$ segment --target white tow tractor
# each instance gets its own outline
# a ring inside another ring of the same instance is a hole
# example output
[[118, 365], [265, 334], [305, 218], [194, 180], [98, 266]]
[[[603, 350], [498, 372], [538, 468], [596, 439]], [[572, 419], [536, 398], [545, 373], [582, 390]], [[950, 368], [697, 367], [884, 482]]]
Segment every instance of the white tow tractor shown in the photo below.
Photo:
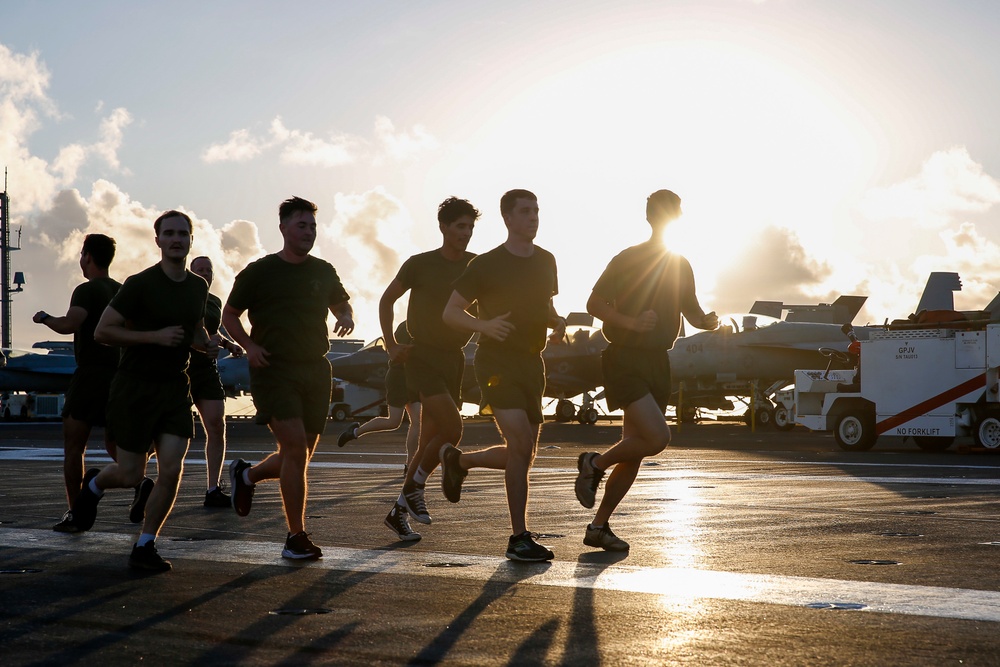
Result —
[[[860, 342], [860, 363], [855, 370], [796, 370], [794, 391], [796, 422], [816, 431], [832, 431], [839, 446], [847, 451], [864, 451], [872, 448], [879, 436], [910, 436], [921, 449], [934, 452], [947, 449], [958, 436], [972, 436], [978, 446], [993, 450], [1000, 449], [1000, 397], [998, 393], [998, 368], [1000, 364], [1000, 325], [980, 320], [936, 324], [932, 326], [900, 325], [870, 331], [869, 340]], [[840, 351], [826, 350], [829, 356], [845, 355]]]

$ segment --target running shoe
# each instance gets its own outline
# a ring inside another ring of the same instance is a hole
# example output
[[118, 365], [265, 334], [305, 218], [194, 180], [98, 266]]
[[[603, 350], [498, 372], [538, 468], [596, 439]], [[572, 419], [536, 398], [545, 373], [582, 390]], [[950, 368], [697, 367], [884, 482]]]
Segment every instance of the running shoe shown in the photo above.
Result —
[[607, 551], [624, 552], [629, 550], [629, 544], [615, 535], [611, 529], [609, 524], [602, 527], [587, 526], [583, 543], [588, 546], [600, 548]]
[[462, 451], [450, 444], [446, 443], [439, 449], [439, 456], [442, 466], [442, 489], [445, 496], [451, 503], [458, 503], [460, 500], [462, 484], [468, 472], [460, 467], [459, 459]]
[[171, 563], [160, 556], [156, 550], [154, 542], [150, 542], [141, 547], [136, 544], [134, 545], [128, 562], [131, 569], [153, 572], [164, 572], [172, 569]]
[[232, 506], [232, 500], [230, 496], [224, 492], [218, 487], [217, 487], [211, 491], [207, 491], [204, 500], [204, 507], [209, 508], [228, 508]]
[[131, 523], [143, 523], [146, 504], [153, 488], [155, 483], [151, 478], [145, 477], [135, 488], [134, 497], [130, 506], [129, 517]]
[[396, 502], [392, 509], [385, 518], [384, 523], [387, 527], [395, 533], [399, 540], [404, 541], [420, 541], [421, 535], [411, 529], [407, 517], [407, 509]]
[[314, 560], [322, 557], [322, 552], [320, 548], [311, 542], [307, 533], [300, 531], [294, 535], [288, 534], [282, 554], [282, 558], [297, 560]]
[[100, 498], [89, 487], [89, 483], [100, 471], [95, 468], [87, 471], [84, 476], [81, 490], [73, 504], [71, 512], [79, 531], [86, 531], [91, 529], [96, 519], [97, 512], [97, 508]]
[[343, 432], [341, 434], [338, 439], [338, 447], [344, 447], [349, 442], [357, 438], [355, 431], [360, 425], [360, 423], [354, 422]]
[[523, 562], [541, 562], [548, 561], [554, 558], [553, 552], [546, 547], [535, 542], [533, 536], [530, 532], [525, 532], [521, 534], [512, 536], [509, 539], [507, 550], [505, 555], [507, 559]]
[[598, 452], [585, 452], [578, 457], [578, 475], [575, 481], [575, 493], [578, 500], [584, 508], [592, 508], [595, 503], [597, 491], [605, 472], [594, 467], [593, 461], [598, 456]]
[[77, 533], [82, 531], [75, 522], [73, 516], [72, 510], [67, 510], [64, 514], [60, 522], [53, 526], [53, 530], [57, 532], [68, 533]]
[[414, 519], [423, 524], [428, 525], [432, 523], [432, 519], [427, 509], [425, 501], [425, 491], [424, 487], [415, 487], [411, 492], [403, 491], [401, 504]]
[[236, 512], [240, 516], [247, 516], [250, 512], [255, 488], [255, 484], [248, 484], [244, 479], [244, 471], [252, 467], [251, 464], [242, 459], [238, 459], [231, 462], [230, 467], [231, 493], [232, 505]]

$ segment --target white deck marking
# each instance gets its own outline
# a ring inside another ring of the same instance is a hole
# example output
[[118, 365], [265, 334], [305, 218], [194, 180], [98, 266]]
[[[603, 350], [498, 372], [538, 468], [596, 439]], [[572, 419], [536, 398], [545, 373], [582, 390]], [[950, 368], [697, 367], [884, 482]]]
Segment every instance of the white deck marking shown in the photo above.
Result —
[[[1000, 622], [1000, 592], [969, 589], [907, 585], [789, 576], [750, 574], [682, 568], [648, 568], [616, 564], [576, 563], [555, 561], [549, 564], [518, 564], [502, 558], [443, 553], [323, 547], [324, 559], [310, 563], [292, 562], [280, 558], [281, 543], [209, 540], [199, 541], [175, 541], [161, 537], [158, 550], [167, 558], [282, 567], [306, 567], [330, 570], [409, 576], [431, 576], [479, 581], [500, 581], [530, 585], [593, 589], [659, 595], [663, 596], [665, 604], [691, 605], [702, 599], [711, 599], [805, 607], [819, 603], [864, 604], [862, 611], [996, 622]], [[117, 559], [123, 559], [134, 537], [122, 533], [90, 532], [84, 535], [65, 535], [46, 530], [0, 528], [0, 547], [17, 548], [21, 567], [31, 567], [30, 551], [36, 549], [106, 554]], [[431, 567], [443, 563], [460, 565], [446, 568]], [[174, 576], [184, 576], [182, 565]]]
[[[745, 481], [758, 481], [779, 480], [789, 482], [824, 482], [876, 484], [907, 484], [973, 486], [1000, 486], [1000, 478], [926, 477], [863, 476], [847, 474], [814, 475], [794, 473], [746, 473], [719, 471], [704, 472], [687, 467], [680, 462], [673, 462], [669, 465], [643, 467], [642, 475], [647, 481], [651, 479], [703, 479]], [[28, 448], [0, 447], [0, 460], [11, 461], [63, 461], [63, 450], [59, 448]], [[335, 462], [314, 459], [310, 464], [310, 469], [346, 469], [395, 470], [399, 468], [399, 463]], [[576, 475], [576, 468], [534, 467], [531, 476], [538, 477], [552, 475]], [[928, 469], [963, 467], [965, 466], [898, 464], [862, 464], [868, 466], [892, 468], [901, 467], [918, 467]], [[88, 464], [111, 463], [111, 458], [95, 451], [88, 453]], [[828, 462], [781, 462], [806, 467], [812, 466], [835, 467], [848, 464], [836, 464]], [[198, 458], [185, 458], [185, 465], [206, 465], [206, 460]], [[707, 461], [709, 465], [720, 463], [728, 464], [732, 461]], [[969, 468], [983, 470], [982, 466]], [[762, 464], [760, 460], [751, 463]], [[380, 454], [387, 457], [393, 454]]]

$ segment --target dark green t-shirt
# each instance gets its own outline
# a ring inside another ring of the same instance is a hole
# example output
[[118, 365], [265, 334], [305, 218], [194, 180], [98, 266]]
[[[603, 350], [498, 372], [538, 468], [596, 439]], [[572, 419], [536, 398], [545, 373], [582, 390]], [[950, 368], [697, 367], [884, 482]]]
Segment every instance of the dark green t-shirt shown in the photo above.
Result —
[[421, 344], [447, 350], [463, 348], [471, 337], [471, 332], [459, 331], [445, 325], [442, 319], [442, 313], [454, 289], [454, 282], [465, 270], [474, 254], [467, 251], [461, 260], [451, 261], [445, 258], [438, 249], [412, 256], [404, 262], [395, 277], [410, 293], [407, 311], [407, 329], [414, 340]]
[[[221, 324], [222, 304], [221, 299], [216, 295], [209, 293], [207, 297], [206, 305], [204, 315], [204, 325], [209, 335], [214, 335], [218, 333]], [[196, 349], [191, 349], [190, 367], [210, 367], [215, 359]]]
[[170, 326], [182, 326], [185, 336], [178, 347], [170, 347], [154, 344], [131, 345], [123, 348], [119, 369], [141, 375], [147, 378], [172, 376], [185, 371], [188, 365], [190, 348], [196, 329], [203, 318], [208, 290], [205, 280], [189, 271], [181, 282], [171, 280], [157, 264], [128, 278], [109, 305], [125, 318], [128, 328], [138, 331], [154, 331]]
[[613, 305], [619, 313], [634, 317], [647, 310], [654, 310], [658, 317], [656, 326], [651, 332], [639, 333], [604, 323], [603, 330], [606, 337], [612, 343], [640, 349], [670, 349], [678, 334], [682, 312], [693, 316], [701, 311], [696, 297], [694, 277], [690, 264], [683, 256], [668, 252], [659, 242], [647, 242], [625, 249], [611, 260], [593, 288], [593, 292]]
[[240, 311], [247, 311], [251, 325], [250, 337], [270, 354], [269, 361], [313, 361], [323, 357], [330, 350], [327, 317], [330, 307], [346, 302], [349, 298], [333, 266], [321, 259], [310, 256], [298, 264], [286, 262], [274, 253], [253, 262], [238, 274], [227, 302], [230, 307]]
[[122, 285], [109, 277], [93, 279], [79, 285], [73, 291], [70, 302], [70, 307], [79, 307], [85, 310], [87, 314], [79, 329], [74, 335], [74, 351], [77, 367], [100, 367], [117, 368], [121, 352], [119, 348], [96, 343], [93, 338], [94, 331], [105, 309]]
[[550, 311], [550, 298], [558, 292], [556, 261], [552, 254], [536, 245], [532, 256], [522, 257], [512, 254], [502, 245], [472, 259], [465, 271], [454, 284], [454, 288], [465, 300], [478, 302], [480, 319], [490, 319], [509, 312], [508, 320], [515, 328], [502, 343], [485, 336], [480, 337], [478, 345], [506, 351], [538, 353], [545, 347]]

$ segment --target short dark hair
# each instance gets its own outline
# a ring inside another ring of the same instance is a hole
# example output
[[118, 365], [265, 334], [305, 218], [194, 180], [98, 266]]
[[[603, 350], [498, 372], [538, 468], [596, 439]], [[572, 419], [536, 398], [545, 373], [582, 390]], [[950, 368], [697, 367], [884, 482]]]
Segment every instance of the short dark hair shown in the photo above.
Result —
[[283, 222], [294, 213], [301, 211], [315, 214], [318, 210], [317, 205], [312, 202], [300, 197], [295, 196], [283, 201], [279, 207], [279, 222]]
[[537, 196], [533, 193], [524, 189], [515, 189], [507, 192], [501, 197], [500, 204], [500, 210], [503, 217], [509, 214], [515, 207], [518, 199], [529, 199], [537, 202]]
[[114, 239], [103, 234], [89, 234], [85, 236], [82, 248], [82, 252], [89, 255], [96, 266], [102, 269], [107, 269], [110, 265], [114, 258], [116, 250], [116, 243]]
[[680, 197], [670, 190], [658, 190], [650, 195], [647, 199], [646, 214], [647, 221], [652, 222], [666, 216], [670, 219], [676, 218], [680, 211], [681, 200]]
[[475, 220], [479, 218], [481, 214], [468, 200], [462, 199], [453, 196], [446, 199], [439, 204], [437, 217], [439, 224], [450, 225], [462, 217], [468, 216]]
[[173, 217], [178, 217], [183, 218], [187, 222], [189, 229], [189, 233], [193, 233], [193, 224], [191, 218], [185, 213], [175, 210], [169, 210], [160, 215], [154, 222], [154, 231], [157, 236], [159, 235], [160, 231], [161, 222], [166, 219]]

